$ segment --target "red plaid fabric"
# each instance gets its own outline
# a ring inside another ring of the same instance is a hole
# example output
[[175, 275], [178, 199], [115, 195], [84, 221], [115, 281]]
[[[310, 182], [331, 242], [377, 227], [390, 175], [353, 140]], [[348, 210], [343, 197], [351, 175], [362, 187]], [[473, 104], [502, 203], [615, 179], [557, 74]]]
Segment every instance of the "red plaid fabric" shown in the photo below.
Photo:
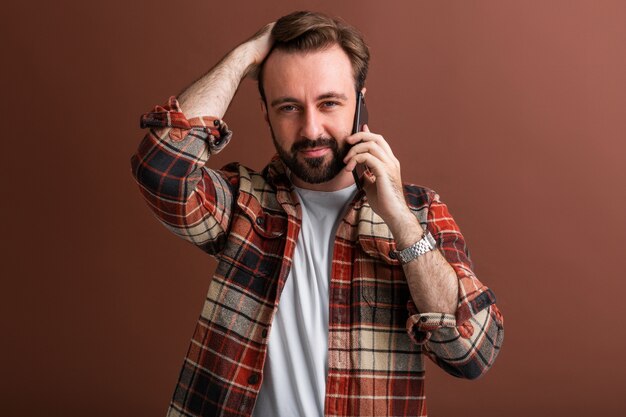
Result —
[[[282, 162], [276, 157], [259, 173], [235, 163], [216, 171], [205, 166], [210, 154], [217, 152], [231, 139], [231, 133], [223, 122], [209, 117], [186, 120], [173, 96], [166, 105], [142, 116], [141, 127], [149, 129], [132, 160], [132, 172], [148, 205], [167, 228], [217, 259], [218, 263], [169, 408], [168, 416], [251, 416], [262, 381], [268, 337], [281, 292], [291, 267], [300, 227], [301, 208]], [[475, 378], [485, 373], [494, 362], [503, 340], [502, 318], [495, 304], [494, 294], [475, 277], [462, 233], [435, 191], [407, 184], [404, 189], [408, 204], [420, 222], [437, 240], [439, 249], [457, 273], [459, 280], [459, 301], [456, 315], [417, 311], [411, 299], [402, 268], [393, 255], [395, 244], [387, 226], [371, 208], [363, 191], [357, 194], [336, 232], [331, 268], [328, 361], [325, 407], [325, 416], [426, 416], [426, 403], [424, 393], [424, 356], [429, 357], [448, 373], [458, 377]]]

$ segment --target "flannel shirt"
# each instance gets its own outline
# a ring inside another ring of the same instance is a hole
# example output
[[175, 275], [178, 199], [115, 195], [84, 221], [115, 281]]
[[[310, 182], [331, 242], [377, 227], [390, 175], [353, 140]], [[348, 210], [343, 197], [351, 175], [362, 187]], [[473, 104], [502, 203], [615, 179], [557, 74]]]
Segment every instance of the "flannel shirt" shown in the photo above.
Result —
[[[224, 122], [211, 117], [186, 118], [173, 96], [164, 107], [158, 106], [141, 117], [141, 127], [149, 129], [131, 161], [132, 172], [146, 201], [161, 222], [174, 233], [216, 258], [218, 262], [169, 407], [168, 416], [251, 416], [262, 381], [268, 335], [292, 261], [301, 222], [301, 208], [284, 165], [277, 156], [259, 173], [235, 162], [215, 171], [205, 166], [210, 155], [220, 151], [231, 139], [232, 133]], [[425, 355], [451, 375], [472, 379], [481, 375], [493, 364], [503, 340], [502, 317], [495, 304], [495, 294], [475, 278], [463, 235], [434, 190], [406, 184], [404, 190], [407, 203], [423, 227], [428, 229], [436, 239], [438, 249], [457, 273], [459, 285], [458, 307], [455, 315], [418, 311], [412, 301], [402, 267], [394, 255], [395, 243], [388, 227], [372, 209], [362, 191], [357, 192], [339, 226], [334, 240], [329, 297], [328, 373], [326, 385], [325, 416], [426, 416], [424, 377]]]

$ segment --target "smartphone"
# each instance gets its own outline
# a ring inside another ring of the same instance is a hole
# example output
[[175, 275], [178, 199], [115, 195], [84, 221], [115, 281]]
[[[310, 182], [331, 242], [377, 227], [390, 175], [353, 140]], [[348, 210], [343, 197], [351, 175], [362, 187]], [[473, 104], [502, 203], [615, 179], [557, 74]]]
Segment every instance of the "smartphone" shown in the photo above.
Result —
[[[368, 113], [363, 93], [359, 91], [357, 98], [356, 108], [353, 125], [352, 134], [362, 131], [364, 124], [368, 123]], [[367, 169], [366, 164], [357, 164], [353, 171], [353, 175], [358, 188], [362, 190], [363, 182], [363, 176]]]

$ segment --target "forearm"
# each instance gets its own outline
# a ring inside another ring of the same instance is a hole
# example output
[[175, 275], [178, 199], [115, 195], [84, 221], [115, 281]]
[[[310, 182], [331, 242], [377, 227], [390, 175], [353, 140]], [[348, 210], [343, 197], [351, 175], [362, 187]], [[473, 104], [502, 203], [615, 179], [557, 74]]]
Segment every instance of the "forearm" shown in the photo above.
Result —
[[[425, 346], [423, 351], [442, 368], [452, 375], [473, 379], [485, 373], [493, 364], [502, 344], [504, 334], [502, 316], [495, 304], [495, 296], [492, 291], [481, 283], [474, 274], [464, 238], [447, 208], [436, 193], [431, 194], [423, 206], [418, 193], [409, 192], [404, 196], [413, 208], [425, 209], [427, 204], [426, 218], [420, 217], [421, 221], [425, 220], [437, 243], [437, 250], [428, 252], [405, 265], [404, 269], [413, 303], [409, 303], [409, 318], [406, 323], [409, 336], [415, 343]], [[412, 208], [407, 211], [402, 207], [389, 212], [394, 216], [387, 216], [386, 222], [390, 228], [398, 249], [403, 249], [420, 240], [424, 232]]]
[[[472, 280], [473, 274], [469, 268], [462, 273], [458, 264], [450, 264], [444, 255], [450, 256], [451, 249], [448, 240], [439, 240], [441, 248], [428, 252], [405, 265], [404, 270], [415, 307], [409, 307], [411, 314], [407, 323], [409, 334], [413, 341], [424, 346], [424, 352], [444, 370], [454, 376], [473, 379], [482, 375], [493, 365], [502, 344], [504, 334], [502, 316], [494, 303], [495, 298], [490, 290], [486, 288], [470, 302], [471, 309], [458, 307], [460, 299], [466, 299], [467, 289], [460, 294], [460, 287], [464, 286], [463, 281]], [[423, 236], [422, 228], [415, 219], [416, 226], [411, 227], [412, 222], [408, 219], [402, 228], [396, 230], [396, 242], [399, 249], [407, 247], [419, 240]], [[472, 275], [464, 276], [465, 272]]]
[[189, 118], [204, 116], [211, 116], [222, 119], [238, 88], [241, 81], [253, 67], [255, 63], [255, 56], [254, 51], [248, 43], [244, 43], [230, 52], [216, 65], [207, 73], [184, 90], [178, 97], [179, 104], [184, 114]]
[[222, 119], [243, 78], [249, 74], [254, 78], [259, 67], [271, 49], [273, 42], [271, 33], [274, 23], [269, 23], [262, 28], [248, 40], [231, 51], [216, 65], [210, 71], [184, 90], [178, 97], [179, 104], [187, 118], [191, 118], [203, 116], [210, 116]]
[[[442, 313], [455, 314], [458, 302], [458, 279], [454, 270], [439, 251], [435, 249], [417, 258], [403, 266], [404, 271], [412, 298], [419, 311], [423, 313]], [[423, 236], [424, 232], [416, 217], [408, 210], [405, 214], [397, 217], [395, 222], [391, 222], [390, 228], [394, 237], [398, 250], [405, 249], [420, 240]]]

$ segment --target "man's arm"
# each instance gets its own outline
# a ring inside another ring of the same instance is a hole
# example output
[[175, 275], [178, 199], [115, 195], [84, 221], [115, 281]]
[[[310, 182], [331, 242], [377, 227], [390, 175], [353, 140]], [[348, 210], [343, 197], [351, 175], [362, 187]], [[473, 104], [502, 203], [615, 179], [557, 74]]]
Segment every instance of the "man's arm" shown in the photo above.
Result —
[[[456, 311], [452, 315], [435, 311], [418, 311], [413, 305], [408, 306], [411, 314], [406, 324], [409, 335], [416, 343], [424, 345], [423, 352], [442, 368], [452, 375], [472, 379], [479, 377], [493, 365], [503, 341], [503, 322], [502, 317], [495, 303], [493, 292], [479, 281], [474, 273], [464, 237], [447, 208], [436, 193], [429, 191], [426, 226], [435, 239], [437, 251], [454, 272], [456, 277], [458, 298]], [[407, 187], [407, 201], [416, 201], [416, 196], [411, 192], [413, 188]]]
[[249, 74], [254, 76], [258, 67], [263, 61], [271, 49], [272, 44], [271, 33], [274, 23], [270, 23], [257, 32], [252, 38], [237, 47], [229, 53], [214, 67], [206, 74], [182, 92], [178, 99], [182, 110], [188, 118], [198, 117], [208, 115], [221, 119], [224, 115], [243, 78]]
[[[503, 340], [502, 318], [496, 306], [494, 294], [476, 279], [472, 270], [461, 233], [444, 205], [435, 195], [429, 207], [428, 227], [436, 238], [440, 249], [428, 252], [403, 266], [411, 296], [415, 308], [407, 324], [410, 337], [417, 343], [424, 344], [426, 353], [442, 368], [455, 376], [475, 378], [483, 374], [493, 363]], [[400, 165], [388, 144], [381, 135], [373, 134], [366, 125], [364, 131], [350, 136], [346, 141], [354, 145], [344, 159], [346, 171], [351, 171], [357, 163], [365, 163], [372, 174], [364, 177], [364, 187], [371, 207], [385, 222], [393, 235], [398, 251], [411, 246], [422, 238], [424, 230], [406, 203], [400, 172]]]
[[269, 24], [250, 39], [234, 49], [212, 69], [182, 93], [180, 102], [172, 96], [165, 106], [156, 106], [153, 111], [142, 116], [141, 126], [149, 129], [131, 160], [132, 172], [146, 201], [162, 223], [173, 232], [211, 254], [219, 252], [229, 225], [231, 208], [236, 198], [237, 172], [216, 171], [204, 167], [211, 154], [218, 152], [229, 142], [231, 133], [221, 119], [234, 95], [240, 82], [245, 75], [255, 71], [270, 49], [271, 43], [270, 32], [273, 24]]
[[[390, 229], [399, 250], [409, 247], [421, 239], [424, 232], [417, 219], [407, 205], [404, 197], [399, 162], [382, 136], [371, 133], [366, 124], [363, 131], [348, 138], [349, 144], [357, 143], [351, 149], [344, 160], [347, 171], [352, 170], [356, 163], [365, 163], [372, 174], [364, 177], [364, 188], [372, 208], [385, 222]], [[458, 281], [455, 272], [439, 251], [431, 251], [404, 265], [404, 270], [412, 297], [420, 312], [435, 312], [455, 314], [458, 301]]]

